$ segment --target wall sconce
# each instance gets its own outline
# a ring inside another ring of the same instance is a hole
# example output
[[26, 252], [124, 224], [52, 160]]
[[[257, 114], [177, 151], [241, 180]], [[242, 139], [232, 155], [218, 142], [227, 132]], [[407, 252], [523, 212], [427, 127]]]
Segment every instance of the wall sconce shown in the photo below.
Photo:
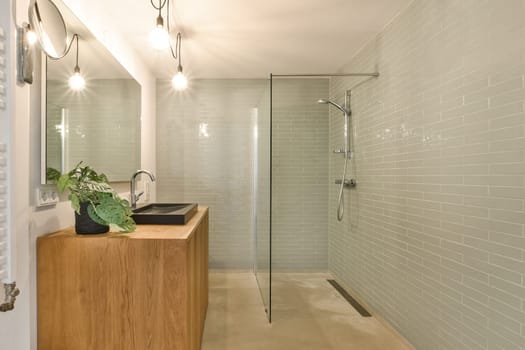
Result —
[[17, 81], [21, 84], [27, 83], [32, 85], [33, 81], [33, 49], [36, 37], [31, 29], [29, 24], [23, 22], [22, 26], [17, 28]]
[[76, 62], [73, 75], [70, 77], [68, 82], [71, 89], [76, 90], [80, 90], [84, 88], [85, 84], [85, 79], [81, 76], [78, 62], [79, 58], [79, 34], [74, 34], [70, 41], [69, 39], [66, 24], [57, 6], [50, 0], [32, 0], [29, 9], [29, 18], [30, 24], [24, 23], [17, 31], [18, 36], [17, 45], [17, 79], [19, 83], [26, 83], [31, 84], [33, 81], [33, 53], [32, 45], [38, 41], [42, 50], [50, 59], [57, 60], [66, 56], [69, 52], [75, 39], [76, 41]]
[[[170, 38], [170, 0], [159, 0], [158, 6], [154, 4], [154, 0], [150, 0], [152, 6], [159, 12], [156, 21], [156, 26], [150, 34], [150, 39], [152, 46], [156, 49], [165, 49], [169, 48], [171, 53], [172, 57], [178, 61], [177, 72], [172, 79], [172, 85], [177, 90], [182, 90], [186, 89], [188, 85], [188, 81], [185, 75], [184, 76], [181, 60], [181, 48], [182, 36], [179, 31], [176, 36], [175, 49], [174, 51]], [[166, 13], [167, 20], [166, 30], [164, 27], [164, 20], [162, 16], [162, 9], [166, 7], [167, 15]]]
[[29, 8], [29, 24], [24, 23], [21, 27], [17, 28], [17, 79], [20, 84], [27, 83], [32, 85], [33, 79], [33, 49], [32, 45], [38, 41], [43, 52], [49, 57], [53, 59], [59, 59], [65, 56], [69, 50], [71, 43], [68, 44], [68, 36], [65, 22], [59, 10], [51, 0], [39, 1], [41, 0], [31, 0]]

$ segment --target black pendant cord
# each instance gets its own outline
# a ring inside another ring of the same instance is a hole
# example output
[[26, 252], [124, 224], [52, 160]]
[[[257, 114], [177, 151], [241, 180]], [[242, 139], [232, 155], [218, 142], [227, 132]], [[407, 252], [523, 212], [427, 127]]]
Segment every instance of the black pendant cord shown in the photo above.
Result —
[[[171, 32], [170, 23], [170, 0], [159, 0], [158, 6], [154, 4], [154, 0], [149, 0], [154, 9], [159, 10], [159, 17], [157, 18], [162, 18], [162, 9], [166, 6], [166, 19], [167, 23], [166, 28], [169, 36]], [[179, 31], [176, 36], [175, 51], [171, 44], [171, 39], [169, 45], [171, 54], [174, 59], [178, 60], [178, 69], [182, 69], [181, 46], [182, 36]]]
[[165, 3], [169, 0], [163, 0], [165, 1], [159, 0], [159, 4], [158, 7], [155, 5], [154, 0], [150, 0], [151, 4], [152, 5], [154, 9], [159, 10], [159, 15], [162, 8], [167, 4]]
[[75, 34], [76, 42], [76, 58], [75, 69], [74, 67], [75, 72], [80, 72], [80, 69], [78, 64], [79, 58], [79, 44], [78, 39], [79, 41], [79, 36]]

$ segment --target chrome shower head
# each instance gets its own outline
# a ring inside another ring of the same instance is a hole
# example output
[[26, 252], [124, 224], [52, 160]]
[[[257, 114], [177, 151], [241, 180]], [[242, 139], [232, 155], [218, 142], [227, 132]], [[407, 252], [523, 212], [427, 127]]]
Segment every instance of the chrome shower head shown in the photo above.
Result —
[[325, 99], [319, 99], [317, 102], [320, 104], [330, 104], [334, 106], [340, 110], [346, 115], [344, 116], [350, 116], [350, 111], [344, 107], [332, 101]]

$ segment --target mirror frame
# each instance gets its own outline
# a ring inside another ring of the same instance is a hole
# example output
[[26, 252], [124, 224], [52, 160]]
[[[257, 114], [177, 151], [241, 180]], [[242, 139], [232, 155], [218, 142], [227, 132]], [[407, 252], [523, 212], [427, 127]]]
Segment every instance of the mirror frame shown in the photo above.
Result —
[[[48, 56], [53, 59], [59, 59], [64, 57], [68, 53], [71, 42], [69, 39], [66, 22], [65, 21], [62, 14], [56, 5], [56, 4], [49, 0], [41, 0], [43, 1], [47, 1], [51, 9], [56, 12], [53, 20], [60, 19], [59, 23], [53, 23], [54, 26], [59, 26], [58, 29], [61, 35], [63, 32], [64, 47], [59, 49], [53, 46], [54, 51], [49, 47], [49, 43], [44, 38], [49, 36], [43, 27], [42, 23], [44, 22], [41, 17], [41, 12], [39, 9], [38, 0], [31, 0], [28, 12], [31, 29], [36, 33], [42, 51]], [[53, 44], [54, 40], [48, 40]]]
[[40, 138], [41, 136], [40, 145], [41, 149], [40, 156], [40, 182], [42, 186], [48, 184], [47, 177], [47, 81], [47, 57], [44, 53], [40, 55], [41, 63], [41, 72], [40, 76], [41, 82], [41, 91], [40, 98], [41, 96], [40, 106], [41, 110], [40, 117]]

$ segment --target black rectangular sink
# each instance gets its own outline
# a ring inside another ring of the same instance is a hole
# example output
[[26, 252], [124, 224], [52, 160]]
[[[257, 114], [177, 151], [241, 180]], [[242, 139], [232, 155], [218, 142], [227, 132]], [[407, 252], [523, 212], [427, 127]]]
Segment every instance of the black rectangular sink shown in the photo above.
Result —
[[152, 203], [133, 209], [132, 217], [137, 224], [164, 225], [184, 225], [190, 220], [197, 211], [198, 205], [197, 203]]

